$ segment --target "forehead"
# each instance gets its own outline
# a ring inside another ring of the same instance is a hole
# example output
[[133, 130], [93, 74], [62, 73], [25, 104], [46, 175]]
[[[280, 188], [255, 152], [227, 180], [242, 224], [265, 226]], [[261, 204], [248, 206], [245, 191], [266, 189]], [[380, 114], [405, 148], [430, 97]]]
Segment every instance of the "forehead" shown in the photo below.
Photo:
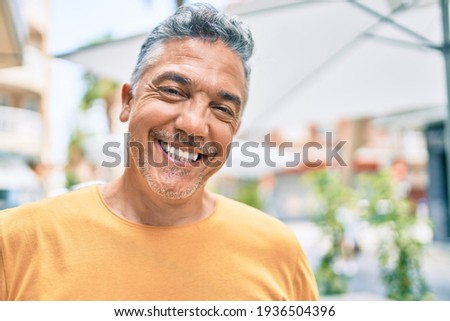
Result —
[[168, 71], [179, 72], [195, 81], [204, 81], [211, 85], [233, 87], [232, 89], [240, 93], [244, 98], [245, 92], [245, 74], [243, 65], [239, 56], [225, 44], [221, 41], [210, 42], [201, 39], [191, 38], [186, 39], [174, 39], [166, 41], [159, 50], [159, 54], [149, 66], [142, 76], [142, 78], [153, 77]]

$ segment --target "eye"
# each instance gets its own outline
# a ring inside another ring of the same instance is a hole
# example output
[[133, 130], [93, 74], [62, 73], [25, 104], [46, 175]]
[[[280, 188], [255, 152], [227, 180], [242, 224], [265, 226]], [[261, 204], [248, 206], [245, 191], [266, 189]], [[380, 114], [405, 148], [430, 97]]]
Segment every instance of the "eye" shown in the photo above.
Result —
[[186, 95], [180, 90], [176, 88], [172, 87], [160, 87], [159, 90], [165, 94], [167, 94], [173, 96], [177, 96], [186, 97]]
[[234, 115], [234, 113], [232, 109], [226, 106], [222, 105], [214, 105], [211, 107], [218, 111], [222, 113], [226, 114], [233, 117]]

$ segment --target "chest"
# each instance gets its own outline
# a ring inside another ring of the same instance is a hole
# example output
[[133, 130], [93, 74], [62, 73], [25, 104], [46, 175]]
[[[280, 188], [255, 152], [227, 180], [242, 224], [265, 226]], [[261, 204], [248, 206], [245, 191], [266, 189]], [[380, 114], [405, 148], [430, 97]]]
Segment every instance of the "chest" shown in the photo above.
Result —
[[111, 231], [94, 231], [83, 236], [67, 233], [58, 237], [58, 233], [51, 238], [39, 238], [34, 254], [27, 258], [16, 258], [14, 264], [8, 269], [11, 291], [10, 295], [16, 299], [55, 300], [276, 300], [289, 299], [290, 268], [276, 252], [238, 238], [198, 233], [171, 235], [161, 233], [153, 235], [143, 235], [138, 233], [131, 236]]

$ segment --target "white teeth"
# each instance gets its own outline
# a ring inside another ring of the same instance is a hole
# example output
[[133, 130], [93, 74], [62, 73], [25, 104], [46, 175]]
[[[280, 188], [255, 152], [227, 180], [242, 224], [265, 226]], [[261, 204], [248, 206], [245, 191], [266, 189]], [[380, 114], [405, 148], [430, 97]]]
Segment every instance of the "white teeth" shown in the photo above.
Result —
[[199, 158], [199, 154], [197, 153], [190, 153], [187, 151], [183, 151], [180, 149], [170, 145], [170, 144], [165, 142], [161, 142], [161, 146], [165, 152], [169, 154], [170, 157], [186, 162], [190, 161], [191, 162], [195, 162]]

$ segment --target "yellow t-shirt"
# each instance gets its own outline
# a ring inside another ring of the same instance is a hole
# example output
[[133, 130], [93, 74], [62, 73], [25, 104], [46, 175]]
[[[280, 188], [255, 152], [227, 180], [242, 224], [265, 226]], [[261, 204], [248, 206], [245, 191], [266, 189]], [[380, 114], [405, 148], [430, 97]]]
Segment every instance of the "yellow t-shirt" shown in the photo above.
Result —
[[97, 187], [89, 187], [53, 198], [0, 212], [0, 300], [267, 300], [314, 300], [318, 298], [317, 286], [313, 275], [294, 234], [279, 221], [255, 209], [218, 195], [214, 212], [206, 219], [187, 225], [172, 227], [156, 227], [132, 223], [116, 215], [104, 202]]

